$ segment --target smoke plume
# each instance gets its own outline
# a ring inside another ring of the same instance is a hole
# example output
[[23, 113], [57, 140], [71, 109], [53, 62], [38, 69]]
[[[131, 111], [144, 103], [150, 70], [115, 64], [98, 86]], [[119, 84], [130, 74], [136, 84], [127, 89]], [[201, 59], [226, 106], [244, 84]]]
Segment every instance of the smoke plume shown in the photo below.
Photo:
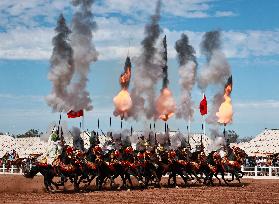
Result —
[[53, 108], [51, 109], [56, 112], [66, 112], [70, 109], [70, 104], [68, 103], [69, 95], [68, 87], [70, 83], [73, 76], [74, 70], [73, 55], [73, 51], [71, 46], [68, 41], [69, 34], [71, 33], [70, 29], [67, 27], [66, 22], [62, 14], [58, 17], [57, 26], [55, 29], [57, 35], [52, 39], [52, 43], [54, 47], [50, 61], [50, 70], [48, 75], [48, 79], [52, 82], [53, 87], [52, 88], [51, 94], [46, 97], [46, 100], [49, 106]]
[[92, 32], [97, 29], [96, 23], [93, 19], [93, 15], [91, 11], [94, 0], [73, 0], [72, 3], [77, 9], [77, 10], [73, 17], [72, 21], [72, 25], [71, 44], [73, 48], [74, 52], [74, 61], [75, 73], [73, 82], [71, 85], [70, 89], [72, 97], [70, 97], [72, 108], [74, 110], [79, 110], [81, 109], [90, 110], [94, 107], [91, 104], [91, 100], [89, 96], [89, 93], [86, 89], [86, 84], [88, 80], [87, 76], [89, 72], [91, 62], [97, 61], [98, 54], [92, 41], [93, 37]]
[[57, 122], [54, 121], [49, 124], [47, 130], [46, 128], [46, 132], [40, 136], [40, 139], [43, 141], [47, 142], [49, 139], [50, 135], [51, 135], [53, 130], [56, 129], [61, 131], [61, 135], [63, 131], [63, 137], [66, 143], [68, 144], [72, 138], [72, 136], [69, 131], [68, 128], [67, 122], [65, 121], [61, 121], [60, 127], [59, 128]]
[[129, 114], [134, 118], [138, 120], [139, 114], [143, 112], [148, 119], [153, 118], [156, 112], [154, 103], [155, 95], [155, 86], [161, 75], [161, 69], [160, 64], [156, 61], [155, 57], [157, 50], [155, 46], [156, 42], [160, 35], [161, 29], [159, 25], [160, 15], [161, 2], [162, 1], [158, 0], [155, 14], [151, 16], [151, 20], [145, 27], [145, 39], [141, 42], [142, 50], [140, 56], [136, 60], [136, 67], [135, 72], [134, 85], [131, 94], [132, 99], [133, 103], [133, 107]]
[[130, 130], [126, 129], [120, 132], [116, 132], [112, 134], [113, 139], [116, 143], [116, 149], [122, 148], [121, 147], [117, 145], [130, 146], [131, 144], [131, 137]]
[[[178, 149], [181, 145], [182, 147], [182, 145], [183, 141], [185, 143], [185, 139], [184, 135], [180, 132], [178, 132], [176, 133], [170, 137], [170, 141], [171, 145], [170, 148], [174, 150]], [[187, 144], [183, 144], [185, 147], [186, 145]]]
[[169, 133], [168, 132], [166, 133], [158, 133], [156, 137], [158, 144], [165, 145], [163, 146], [168, 146], [169, 138]]
[[230, 67], [224, 54], [221, 49], [221, 35], [219, 31], [206, 32], [203, 38], [201, 45], [201, 52], [207, 57], [207, 62], [202, 69], [199, 75], [198, 84], [199, 88], [203, 91], [210, 85], [217, 85], [217, 91], [214, 97], [213, 96], [212, 106], [207, 119], [205, 120], [209, 123], [213, 124], [217, 124], [218, 119], [216, 115], [222, 102], [224, 102], [223, 90], [226, 83], [231, 74]]
[[82, 138], [81, 137], [81, 132], [79, 128], [77, 127], [72, 127], [72, 128], [71, 132], [70, 132], [73, 138], [73, 147], [76, 149], [84, 151], [84, 142]]
[[210, 128], [212, 129], [209, 129], [211, 137], [213, 141], [213, 143], [208, 146], [208, 150], [209, 152], [218, 150], [223, 146], [226, 144], [224, 137], [218, 130], [219, 129], [214, 128]]
[[181, 95], [180, 104], [177, 111], [176, 116], [178, 118], [182, 118], [185, 120], [191, 120], [193, 119], [194, 111], [194, 103], [192, 100], [191, 92], [195, 83], [196, 79], [197, 67], [197, 63], [195, 55], [195, 51], [193, 47], [189, 44], [188, 36], [186, 34], [182, 34], [180, 39], [176, 42], [175, 47], [175, 48], [177, 52], [177, 56], [179, 63], [180, 69], [179, 67], [179, 72], [180, 78], [179, 82], [181, 86]]

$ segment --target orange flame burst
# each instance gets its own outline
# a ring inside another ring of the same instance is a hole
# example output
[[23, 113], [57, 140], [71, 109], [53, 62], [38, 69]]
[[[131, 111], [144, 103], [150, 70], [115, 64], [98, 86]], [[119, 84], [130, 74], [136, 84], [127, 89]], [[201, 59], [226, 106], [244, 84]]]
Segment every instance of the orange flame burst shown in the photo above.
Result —
[[119, 79], [119, 82], [122, 88], [127, 88], [129, 84], [131, 76], [131, 67], [127, 67], [126, 71], [122, 74], [121, 75]]
[[173, 116], [176, 109], [176, 105], [173, 97], [171, 92], [168, 88], [164, 88], [161, 92], [161, 93], [156, 102], [156, 108], [158, 116], [158, 118], [163, 119], [161, 120], [166, 121], [172, 116]]
[[230, 96], [232, 89], [232, 83], [231, 78], [226, 85], [224, 92], [224, 99], [225, 101], [221, 104], [219, 108], [219, 112], [216, 113], [216, 115], [218, 118], [218, 122], [223, 124], [225, 125], [232, 122], [233, 110], [231, 102], [231, 98]]
[[116, 116], [120, 115], [122, 120], [124, 117], [126, 118], [128, 114], [127, 114], [130, 109], [131, 109], [132, 105], [132, 100], [128, 91], [128, 88], [131, 76], [131, 67], [127, 67], [125, 70], [125, 72], [120, 76], [119, 80], [120, 86], [121, 84], [122, 90], [113, 98], [113, 102], [115, 106], [115, 108], [114, 115]]
[[115, 104], [115, 109], [114, 113], [116, 116], [120, 115], [123, 120], [123, 117], [127, 117], [127, 112], [131, 109], [132, 105], [132, 100], [128, 91], [124, 89], [123, 89], [113, 98], [114, 106]]

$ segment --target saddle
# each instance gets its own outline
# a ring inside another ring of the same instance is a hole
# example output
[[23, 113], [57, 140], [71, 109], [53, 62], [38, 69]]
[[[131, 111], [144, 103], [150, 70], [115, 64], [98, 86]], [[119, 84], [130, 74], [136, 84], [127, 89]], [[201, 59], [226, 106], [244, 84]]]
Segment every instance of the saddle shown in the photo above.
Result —
[[217, 168], [214, 166], [210, 164], [208, 164], [208, 166], [211, 172], [216, 173], [217, 172]]
[[87, 160], [86, 165], [89, 169], [96, 170], [97, 168], [95, 164], [92, 162], [88, 161]]
[[48, 167], [50, 165], [47, 163], [39, 162], [35, 164], [38, 166], [41, 167]]
[[187, 166], [188, 162], [187, 162], [183, 160], [179, 160], [177, 162], [181, 165], [183, 166]]
[[116, 163], [110, 162], [106, 162], [106, 163], [111, 171], [115, 171], [115, 169], [114, 164]]
[[239, 168], [241, 168], [241, 164], [240, 166], [239, 162], [235, 161], [227, 160], [229, 159], [224, 159], [224, 163], [228, 165], [229, 166]]
[[190, 162], [191, 166], [196, 170], [198, 170], [200, 166], [199, 165], [198, 163], [194, 162]]
[[71, 164], [65, 164], [62, 162], [60, 162], [59, 165], [60, 169], [65, 172], [70, 173], [71, 173], [75, 172], [76, 168]]

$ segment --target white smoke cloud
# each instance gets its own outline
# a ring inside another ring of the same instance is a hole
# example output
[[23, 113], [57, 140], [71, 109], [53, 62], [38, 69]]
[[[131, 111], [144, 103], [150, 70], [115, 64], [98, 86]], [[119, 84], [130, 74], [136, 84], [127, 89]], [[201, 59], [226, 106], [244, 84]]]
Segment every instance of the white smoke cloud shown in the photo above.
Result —
[[204, 92], [209, 85], [213, 85], [217, 87], [215, 94], [213, 98], [210, 111], [206, 120], [207, 123], [213, 124], [217, 125], [218, 120], [216, 115], [222, 102], [224, 102], [224, 87], [228, 79], [231, 75], [230, 65], [228, 63], [224, 53], [222, 52], [221, 47], [222, 42], [221, 33], [217, 31], [206, 32], [201, 43], [201, 49], [202, 53], [206, 56], [207, 62], [202, 68], [199, 73], [198, 78], [198, 85], [200, 89]]
[[157, 50], [155, 46], [156, 42], [160, 35], [161, 29], [159, 25], [161, 1], [159, 0], [157, 3], [155, 15], [151, 16], [151, 20], [145, 27], [145, 37], [142, 42], [142, 46], [141, 55], [136, 59], [135, 64], [134, 74], [133, 87], [131, 93], [131, 97], [133, 102], [133, 106], [130, 114], [133, 118], [137, 119], [140, 113], [144, 113], [145, 116], [149, 119], [153, 117], [156, 113], [155, 104], [154, 106], [156, 96], [155, 91], [155, 87], [156, 83], [160, 78], [161, 72], [161, 68], [160, 64], [156, 60], [156, 56]]
[[69, 98], [73, 107], [71, 108], [74, 110], [79, 110], [81, 109], [90, 110], [93, 108], [89, 94], [89, 93], [86, 89], [86, 85], [88, 80], [88, 76], [90, 67], [90, 63], [97, 61], [98, 54], [93, 43], [93, 36], [92, 31], [96, 30], [97, 26], [95, 21], [93, 21], [93, 13], [91, 12], [94, 1], [92, 0], [73, 0], [72, 2], [75, 7], [77, 7], [77, 10], [74, 15], [72, 21], [72, 33], [70, 37], [72, 46], [74, 51], [73, 60], [74, 58], [75, 75], [70, 87], [69, 88], [69, 92], [71, 93], [72, 97]]

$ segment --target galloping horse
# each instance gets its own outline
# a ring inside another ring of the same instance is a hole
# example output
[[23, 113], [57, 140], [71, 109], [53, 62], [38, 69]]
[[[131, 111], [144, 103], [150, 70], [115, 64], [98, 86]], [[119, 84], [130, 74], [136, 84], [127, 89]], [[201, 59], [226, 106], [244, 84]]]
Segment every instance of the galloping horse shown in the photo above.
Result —
[[50, 165], [36, 162], [35, 164], [32, 164], [30, 159], [27, 159], [25, 163], [24, 163], [22, 167], [24, 175], [27, 178], [32, 178], [39, 173], [40, 173], [43, 175], [44, 179], [44, 183], [45, 187], [48, 192], [55, 192], [55, 191], [52, 185], [54, 185], [57, 190], [59, 185], [57, 183], [53, 182], [53, 178], [57, 175], [54, 168]]
[[232, 174], [232, 179], [230, 180], [226, 180], [230, 182], [234, 180], [234, 176], [239, 183], [241, 183], [240, 178], [242, 178], [244, 174], [241, 170], [241, 165], [243, 164], [244, 160], [244, 159], [247, 155], [244, 150], [243, 150], [238, 147], [233, 147], [228, 151], [228, 155], [224, 157], [223, 162], [224, 167], [226, 171]]
[[[22, 166], [24, 158], [19, 158], [19, 155], [18, 154], [14, 152], [14, 155], [12, 155], [7, 152], [2, 158], [2, 163], [6, 165], [8, 171], [11, 167], [11, 166], [15, 166], [19, 169], [23, 167]], [[14, 157], [11, 157], [12, 156]]]
[[[212, 180], [213, 175], [219, 180], [219, 184], [221, 183], [220, 179], [217, 176], [220, 172], [222, 176], [222, 180], [226, 183], [224, 184], [228, 185], [227, 181], [230, 182], [234, 180], [235, 176], [239, 183], [241, 183], [240, 178], [242, 178], [244, 174], [241, 170], [241, 166], [243, 163], [244, 158], [247, 156], [245, 152], [239, 148], [237, 147], [233, 147], [228, 150], [228, 155], [225, 155], [222, 159], [218, 152], [214, 151], [209, 154], [207, 159], [210, 166], [212, 166], [214, 170], [210, 175], [210, 180]], [[231, 173], [232, 175], [232, 179], [230, 180], [226, 180], [225, 177], [225, 173]]]

